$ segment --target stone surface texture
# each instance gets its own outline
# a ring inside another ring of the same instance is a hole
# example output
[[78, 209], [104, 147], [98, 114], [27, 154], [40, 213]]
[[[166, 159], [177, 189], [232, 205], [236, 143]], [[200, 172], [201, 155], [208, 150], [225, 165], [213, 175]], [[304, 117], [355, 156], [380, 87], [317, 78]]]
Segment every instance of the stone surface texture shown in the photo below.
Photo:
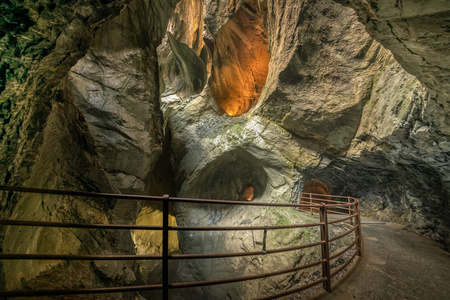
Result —
[[[1, 167], [0, 175], [2, 184], [60, 189], [109, 192], [146, 193], [149, 188], [148, 181], [162, 151], [162, 114], [159, 107], [159, 86], [156, 48], [165, 33], [168, 19], [177, 1], [134, 1], [128, 5], [128, 1], [57, 1], [52, 4], [45, 1], [8, 1], [1, 9], [11, 9], [13, 18], [19, 8], [32, 22], [20, 32], [10, 32], [2, 36], [2, 64], [17, 60], [13, 55], [19, 56], [23, 65], [14, 66], [14, 74], [6, 70], [2, 88]], [[139, 267], [135, 262], [115, 262], [37, 261], [3, 262], [1, 281], [2, 289], [100, 287], [131, 284], [141, 281]], [[141, 204], [127, 201], [2, 193], [2, 218], [72, 222], [132, 224], [136, 222]], [[7, 253], [75, 254], [136, 254], [131, 232], [90, 231], [79, 229], [54, 229], [26, 227], [1, 228], [2, 252]], [[116, 299], [135, 299], [138, 295], [117, 293], [105, 296]]]
[[265, 23], [267, 12], [267, 6], [265, 2], [253, 1], [245, 1], [243, 5], [238, 9], [231, 20], [218, 31], [214, 46], [211, 76], [209, 84], [211, 88], [212, 96], [225, 113], [231, 116], [238, 116], [246, 112], [255, 105], [259, 98], [266, 80], [270, 57], [268, 49], [268, 39]]
[[[444, 149], [449, 139], [444, 124], [448, 121], [439, 99], [447, 99], [445, 93], [436, 92], [403, 69], [392, 53], [371, 36], [352, 7], [333, 1], [268, 1], [267, 25], [270, 59], [267, 79], [260, 98], [255, 107], [240, 117], [232, 118], [220, 116], [221, 109], [212, 98], [210, 86], [206, 85], [200, 96], [186, 97], [173, 95], [163, 98], [172, 139], [173, 163], [179, 195], [183, 196], [237, 200], [247, 184], [255, 186], [255, 201], [289, 201], [293, 191], [314, 177], [324, 182], [333, 194], [350, 194], [361, 198], [364, 214], [404, 224], [406, 228], [448, 245], [449, 241], [448, 204], [449, 199], [448, 180], [448, 151]], [[242, 224], [242, 216], [226, 211], [180, 205], [175, 210], [178, 222], [182, 224]], [[181, 251], [189, 252], [202, 251], [194, 241], [214, 245], [214, 251], [235, 244], [230, 237], [221, 237], [219, 246], [210, 235], [179, 235]], [[209, 269], [214, 274], [227, 272], [227, 268], [221, 265], [214, 267], [198, 263], [195, 268], [203, 271], [193, 278], [203, 279]], [[263, 285], [258, 288], [247, 286], [241, 290], [264, 290]], [[231, 6], [227, 11], [239, 11], [239, 6]], [[230, 275], [239, 268], [228, 268]], [[220, 293], [205, 289], [204, 293]], [[245, 214], [252, 220], [252, 211]]]
[[443, 97], [441, 100], [444, 105], [448, 105], [447, 99], [450, 95], [450, 82], [448, 78], [450, 70], [450, 50], [448, 46], [450, 35], [448, 28], [450, 24], [449, 7], [450, 2], [446, 0], [427, 1], [423, 0], [403, 0], [399, 1], [393, 0], [337, 0], [355, 9], [369, 33], [393, 53], [397, 61], [402, 65], [405, 70], [420, 79], [423, 84]]
[[[0, 43], [0, 184], [91, 191], [239, 200], [249, 185], [253, 187], [253, 201], [287, 203], [300, 200], [298, 193], [312, 178], [324, 183], [330, 193], [360, 197], [363, 214], [401, 224], [407, 229], [450, 246], [450, 166], [448, 1], [334, 0], [106, 0], [30, 1], [9, 0], [1, 2]], [[159, 281], [160, 263], [127, 262], [9, 261], [1, 263], [0, 289], [98, 287], [154, 283]], [[159, 225], [162, 219], [158, 203], [1, 193], [1, 218], [75, 222]], [[152, 232], [114, 232], [3, 226], [0, 230], [1, 249], [5, 253], [114, 254], [154, 254], [160, 252], [161, 236]], [[280, 225], [317, 222], [317, 218], [292, 209], [179, 204], [172, 206], [171, 224], [209, 226]], [[215, 260], [191, 260], [171, 263], [172, 281], [196, 281], [250, 275], [309, 263], [321, 255], [318, 248], [277, 255]], [[172, 295], [186, 299], [253, 299], [295, 286], [320, 274], [320, 268], [258, 281], [174, 291]], [[254, 251], [262, 248], [262, 232], [179, 232], [170, 239], [172, 253], [212, 253]], [[315, 229], [269, 231], [268, 248], [278, 248], [318, 241], [320, 233]], [[106, 295], [114, 299], [155, 298], [157, 293]], [[345, 231], [347, 224], [331, 228], [331, 236]], [[333, 252], [342, 248], [342, 243], [333, 243]], [[237, 110], [225, 115], [229, 106]]]

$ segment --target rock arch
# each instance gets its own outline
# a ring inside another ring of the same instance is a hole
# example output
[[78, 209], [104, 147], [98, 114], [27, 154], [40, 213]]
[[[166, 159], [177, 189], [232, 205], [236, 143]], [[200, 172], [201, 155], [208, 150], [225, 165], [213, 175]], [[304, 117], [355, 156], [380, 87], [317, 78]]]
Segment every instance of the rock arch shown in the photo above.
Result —
[[211, 199], [236, 200], [242, 200], [242, 196], [245, 194], [248, 187], [252, 187], [252, 191], [253, 195], [251, 199], [257, 198], [263, 195], [267, 182], [267, 175], [262, 166], [261, 162], [252, 155], [243, 149], [236, 149], [225, 153], [218, 157], [207, 165], [201, 172], [197, 179], [191, 185], [190, 189], [186, 193], [189, 197]]

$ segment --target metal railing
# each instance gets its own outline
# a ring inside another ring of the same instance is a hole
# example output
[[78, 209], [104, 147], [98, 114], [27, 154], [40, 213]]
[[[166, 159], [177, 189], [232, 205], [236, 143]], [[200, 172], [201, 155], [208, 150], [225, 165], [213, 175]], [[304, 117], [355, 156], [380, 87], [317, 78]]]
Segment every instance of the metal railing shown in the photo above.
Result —
[[[273, 299], [299, 292], [322, 283], [325, 290], [331, 293], [331, 279], [348, 266], [357, 255], [361, 256], [361, 234], [359, 200], [351, 197], [311, 194], [304, 194], [300, 204], [250, 202], [169, 197], [167, 194], [162, 197], [68, 191], [0, 186], [0, 191], [74, 196], [96, 198], [122, 199], [138, 201], [157, 201], [162, 202], [163, 214], [162, 226], [107, 224], [94, 224], [15, 220], [0, 220], [0, 226], [22, 226], [95, 229], [162, 230], [162, 255], [73, 255], [51, 254], [10, 254], [0, 253], [0, 260], [148, 260], [162, 260], [162, 284], [97, 288], [8, 291], [0, 291], [0, 297], [22, 297], [68, 295], [162, 290], [162, 298], [166, 300], [169, 296], [169, 290], [180, 288], [198, 287], [254, 280], [298, 271], [316, 266], [322, 265], [322, 277], [313, 282], [262, 299]], [[321, 259], [309, 264], [272, 272], [248, 276], [208, 281], [169, 283], [169, 260], [192, 259], [208, 259], [228, 257], [238, 257], [264, 255], [298, 250], [317, 246], [321, 246]], [[172, 202], [197, 203], [223, 205], [233, 205], [275, 207], [291, 207], [296, 209], [319, 212], [319, 222], [315, 223], [273, 226], [212, 226], [208, 227], [190, 226], [169, 226], [169, 205]], [[240, 231], [242, 230], [263, 230], [263, 242], [261, 251], [208, 254], [169, 254], [169, 231]], [[270, 230], [304, 228], [319, 227], [321, 240], [317, 242], [298, 246], [274, 249], [267, 249], [267, 232]], [[330, 253], [330, 244], [354, 232], [354, 241], [337, 253]], [[350, 220], [351, 229], [337, 236], [329, 237], [329, 225]], [[352, 248], [355, 248], [354, 254], [333, 273], [330, 267], [330, 261], [340, 258]], [[340, 219], [328, 220], [328, 213], [337, 213], [349, 215]], [[310, 203], [304, 204], [306, 198]]]

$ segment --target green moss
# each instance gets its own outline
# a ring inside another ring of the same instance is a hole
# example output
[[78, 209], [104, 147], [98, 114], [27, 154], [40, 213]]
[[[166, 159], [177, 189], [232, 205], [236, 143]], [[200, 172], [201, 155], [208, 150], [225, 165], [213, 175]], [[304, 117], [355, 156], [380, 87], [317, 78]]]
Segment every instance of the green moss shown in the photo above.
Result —
[[300, 232], [298, 238], [302, 238], [309, 242], [311, 241], [311, 235], [309, 229], [305, 229], [305, 230]]
[[231, 129], [231, 131], [236, 132], [240, 132], [241, 130], [242, 129], [240, 124], [238, 123], [236, 124], [234, 124]]
[[290, 219], [287, 217], [285, 212], [279, 209], [274, 209], [274, 215], [277, 221], [276, 224], [276, 226], [279, 226], [290, 225], [291, 223]]
[[288, 218], [281, 216], [280, 216], [277, 222], [277, 224], [278, 226], [289, 225], [291, 224], [290, 220]]

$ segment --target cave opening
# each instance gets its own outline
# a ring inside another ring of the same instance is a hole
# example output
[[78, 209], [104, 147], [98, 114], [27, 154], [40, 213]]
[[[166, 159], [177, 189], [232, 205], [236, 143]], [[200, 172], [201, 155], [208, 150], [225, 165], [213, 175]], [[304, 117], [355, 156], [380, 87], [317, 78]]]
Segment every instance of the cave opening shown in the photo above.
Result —
[[317, 179], [310, 179], [303, 187], [302, 193], [308, 193], [324, 195], [329, 195], [330, 193], [330, 189], [327, 184]]
[[246, 112], [257, 103], [265, 84], [268, 72], [268, 66], [270, 58], [267, 31], [265, 25], [267, 13], [267, 9], [266, 4], [258, 1], [250, 0], [246, 0], [244, 4], [239, 8], [232, 19], [223, 27], [218, 32], [214, 49], [213, 58], [213, 64], [211, 73], [210, 84], [212, 95], [218, 105], [224, 112], [230, 116], [239, 116]]
[[232, 200], [239, 201], [251, 201], [263, 195], [267, 184], [267, 175], [259, 160], [243, 149], [236, 149], [222, 155], [213, 161], [207, 166], [199, 177], [190, 185], [190, 189], [186, 193], [187, 196], [195, 198]]
[[[316, 203], [318, 204], [323, 203], [319, 200], [331, 200], [330, 195], [331, 191], [327, 184], [317, 179], [312, 179], [304, 184], [302, 191], [302, 195], [300, 204], [305, 204]], [[317, 212], [317, 209], [311, 209], [307, 208], [302, 210], [304, 210]], [[312, 200], [310, 199], [310, 195], [304, 195], [310, 193], [316, 195], [312, 195]]]

